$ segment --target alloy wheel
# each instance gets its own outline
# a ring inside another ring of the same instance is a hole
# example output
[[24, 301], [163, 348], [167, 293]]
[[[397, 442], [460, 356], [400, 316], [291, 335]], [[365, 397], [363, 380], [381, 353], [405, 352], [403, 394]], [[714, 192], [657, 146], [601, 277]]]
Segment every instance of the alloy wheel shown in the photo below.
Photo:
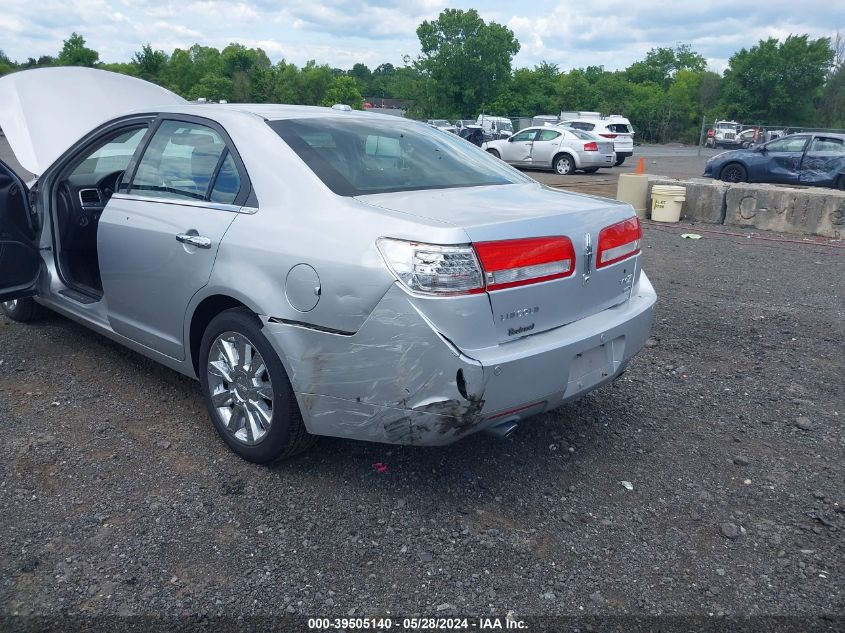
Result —
[[556, 172], [561, 175], [568, 175], [572, 170], [571, 166], [571, 162], [569, 158], [564, 156], [558, 159], [555, 164]]
[[722, 180], [728, 182], [734, 183], [743, 182], [745, 179], [744, 169], [740, 166], [736, 165], [730, 165], [724, 169]]
[[259, 351], [249, 339], [239, 332], [228, 331], [219, 335], [212, 344], [208, 358], [207, 371], [208, 386], [212, 404], [224, 427], [238, 442], [248, 445], [258, 444], [265, 438], [271, 427], [273, 419], [273, 387], [267, 367]]

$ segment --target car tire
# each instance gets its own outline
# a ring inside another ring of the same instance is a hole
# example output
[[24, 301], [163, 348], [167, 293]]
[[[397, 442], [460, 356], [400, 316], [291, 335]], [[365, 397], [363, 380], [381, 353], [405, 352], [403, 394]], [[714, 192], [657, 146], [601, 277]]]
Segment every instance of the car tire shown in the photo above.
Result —
[[[219, 435], [233, 451], [243, 458], [254, 463], [267, 464], [293, 456], [310, 448], [316, 442], [316, 436], [308, 434], [284, 366], [272, 346], [262, 332], [260, 320], [244, 307], [223, 311], [211, 321], [204, 333], [200, 347], [198, 372], [203, 396], [210, 416]], [[241, 357], [241, 353], [250, 360], [248, 366]]]
[[553, 165], [554, 171], [559, 175], [571, 175], [575, 170], [575, 165], [571, 156], [567, 154], [562, 154], [554, 158]]
[[615, 161], [614, 166], [620, 166], [625, 162], [626, 156], [621, 156], [623, 157], [617, 157]]
[[488, 149], [487, 152], [493, 156], [498, 159], [501, 159], [499, 152], [493, 149]]
[[599, 168], [586, 168], [582, 170], [585, 173], [590, 174], [595, 173], [597, 172]]
[[10, 319], [17, 322], [26, 323], [38, 320], [44, 316], [46, 310], [31, 298], [25, 298], [7, 301], [1, 303], [3, 313]]
[[738, 163], [729, 163], [723, 167], [720, 173], [720, 180], [733, 183], [743, 182], [747, 182], [747, 171], [745, 167]]

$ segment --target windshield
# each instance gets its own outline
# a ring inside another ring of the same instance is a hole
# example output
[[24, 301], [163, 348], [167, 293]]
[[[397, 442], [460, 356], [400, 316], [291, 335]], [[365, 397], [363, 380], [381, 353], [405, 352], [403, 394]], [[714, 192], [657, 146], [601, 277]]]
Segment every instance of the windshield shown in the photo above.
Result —
[[445, 120], [434, 120], [433, 119], [432, 124], [437, 127], [446, 127], [450, 126], [450, 125], [449, 121]]
[[509, 131], [513, 131], [513, 127], [511, 121], [506, 121], [508, 122], [499, 122], [497, 127], [501, 130]]
[[524, 183], [533, 181], [494, 157], [455, 135], [445, 134], [424, 124], [393, 117], [388, 121], [380, 119], [326, 117], [269, 121], [269, 125], [331, 190], [339, 195], [350, 196], [397, 191]]

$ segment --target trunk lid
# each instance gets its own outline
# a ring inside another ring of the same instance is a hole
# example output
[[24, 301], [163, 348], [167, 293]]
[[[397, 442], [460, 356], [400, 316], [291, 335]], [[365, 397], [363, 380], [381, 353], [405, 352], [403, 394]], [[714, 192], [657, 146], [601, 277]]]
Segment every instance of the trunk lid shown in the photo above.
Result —
[[38, 69], [16, 72], [0, 78], [0, 125], [18, 162], [29, 172], [40, 175], [79, 139], [102, 123], [133, 111], [158, 111], [161, 107], [185, 104], [185, 100], [169, 90], [137, 78], [96, 69], [76, 67]]
[[[565, 236], [571, 240], [576, 257], [574, 274], [564, 278], [488, 292], [498, 342], [505, 342], [551, 329], [584, 318], [627, 300], [638, 273], [639, 255], [597, 270], [595, 264], [599, 233], [604, 228], [635, 215], [631, 206], [608, 199], [559, 191], [537, 184], [516, 184], [497, 186], [374, 194], [358, 197], [362, 202], [413, 215], [450, 223], [463, 229], [471, 243], [538, 237]], [[420, 234], [419, 241], [425, 241], [425, 234]]]

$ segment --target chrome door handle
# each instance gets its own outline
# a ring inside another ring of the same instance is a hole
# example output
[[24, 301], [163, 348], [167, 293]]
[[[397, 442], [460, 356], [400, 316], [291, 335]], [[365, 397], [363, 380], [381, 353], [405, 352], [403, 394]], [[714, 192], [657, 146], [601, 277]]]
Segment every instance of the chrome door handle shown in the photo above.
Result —
[[208, 249], [210, 248], [212, 243], [210, 238], [196, 235], [184, 234], [176, 234], [176, 240], [182, 243], [188, 244], [199, 248]]

